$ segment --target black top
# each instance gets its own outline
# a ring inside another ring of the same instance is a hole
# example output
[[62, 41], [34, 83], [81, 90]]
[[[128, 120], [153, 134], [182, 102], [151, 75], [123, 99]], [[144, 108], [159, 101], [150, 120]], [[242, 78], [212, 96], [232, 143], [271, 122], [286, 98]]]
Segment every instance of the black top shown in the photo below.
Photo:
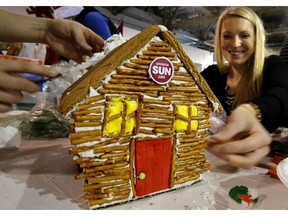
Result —
[[[288, 127], [288, 66], [279, 56], [275, 55], [271, 55], [265, 59], [265, 62], [263, 74], [263, 83], [262, 90], [263, 92], [261, 97], [253, 102], [258, 105], [262, 113], [262, 124], [269, 132], [273, 132], [275, 130], [279, 127]], [[211, 65], [204, 70], [201, 74], [204, 78], [220, 102], [227, 113], [229, 115], [228, 107], [225, 101], [225, 90], [226, 86], [227, 74], [221, 74], [219, 68], [215, 65]]]

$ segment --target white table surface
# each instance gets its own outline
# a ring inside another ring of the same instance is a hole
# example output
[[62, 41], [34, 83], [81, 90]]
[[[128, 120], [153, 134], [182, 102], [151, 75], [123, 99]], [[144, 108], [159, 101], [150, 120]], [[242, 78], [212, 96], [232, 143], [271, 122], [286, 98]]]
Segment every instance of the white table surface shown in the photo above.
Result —
[[[85, 201], [82, 197], [83, 193], [80, 191], [84, 180], [75, 180], [74, 177], [77, 172], [77, 168], [68, 152], [70, 147], [69, 140], [65, 138], [61, 139], [47, 140], [22, 140], [19, 149], [0, 149], [0, 209], [3, 210], [49, 210], [64, 210], [89, 209]], [[201, 209], [216, 210], [235, 209], [240, 210], [249, 208], [237, 203], [229, 197], [228, 193], [231, 188], [238, 185], [243, 185], [257, 190], [260, 195], [260, 201], [250, 209], [288, 210], [288, 188], [279, 180], [269, 176], [266, 169], [256, 167], [249, 170], [236, 169], [206, 152], [207, 157], [212, 163], [211, 170], [203, 175], [203, 180], [191, 186], [181, 189], [118, 205], [106, 208], [103, 210], [171, 210], [192, 210]]]

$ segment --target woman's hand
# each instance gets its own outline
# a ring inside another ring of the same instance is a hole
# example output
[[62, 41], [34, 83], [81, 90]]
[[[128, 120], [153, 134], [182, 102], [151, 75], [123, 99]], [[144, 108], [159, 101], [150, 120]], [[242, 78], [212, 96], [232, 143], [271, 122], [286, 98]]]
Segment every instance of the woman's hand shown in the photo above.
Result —
[[60, 55], [64, 56], [77, 62], [80, 63], [83, 61], [83, 56], [86, 55], [91, 56], [94, 52], [98, 52], [102, 50], [104, 45], [104, 40], [98, 35], [88, 28], [81, 24], [74, 21], [62, 19], [46, 19], [47, 23], [47, 29], [44, 31], [40, 31], [40, 38], [42, 38], [44, 43], [48, 45], [56, 52]]
[[0, 112], [6, 112], [10, 110], [13, 104], [19, 102], [22, 98], [22, 91], [30, 93], [34, 93], [40, 90], [38, 85], [33, 81], [26, 78], [22, 77], [19, 73], [23, 72], [36, 74], [44, 76], [53, 77], [58, 75], [47, 67], [39, 65], [33, 62], [29, 62], [21, 60], [12, 60], [0, 59]]
[[232, 165], [238, 167], [247, 169], [258, 163], [268, 154], [270, 150], [269, 145], [271, 143], [272, 139], [268, 132], [256, 118], [255, 111], [251, 105], [247, 104], [244, 104], [236, 108], [228, 119], [227, 125], [219, 132], [210, 137], [208, 141], [208, 146], [207, 150], [226, 161]]

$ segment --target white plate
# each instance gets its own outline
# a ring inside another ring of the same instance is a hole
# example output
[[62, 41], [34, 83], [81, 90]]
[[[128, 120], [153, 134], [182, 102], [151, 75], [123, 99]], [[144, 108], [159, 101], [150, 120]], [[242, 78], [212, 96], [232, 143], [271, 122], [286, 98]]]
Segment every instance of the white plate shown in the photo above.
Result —
[[288, 158], [287, 158], [283, 160], [277, 165], [276, 170], [277, 170], [277, 174], [279, 178], [287, 188], [288, 186]]

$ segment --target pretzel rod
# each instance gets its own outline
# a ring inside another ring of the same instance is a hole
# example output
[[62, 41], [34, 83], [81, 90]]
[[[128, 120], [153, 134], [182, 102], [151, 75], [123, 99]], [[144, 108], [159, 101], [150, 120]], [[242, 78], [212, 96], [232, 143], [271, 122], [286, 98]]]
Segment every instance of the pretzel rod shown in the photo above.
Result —
[[210, 124], [202, 124], [204, 125], [198, 124], [198, 129], [206, 129], [210, 128]]
[[108, 176], [95, 178], [91, 177], [93, 178], [88, 178], [88, 182], [89, 184], [100, 183], [110, 181], [124, 180], [129, 179], [129, 175], [124, 175], [122, 176]]
[[177, 184], [183, 184], [189, 181], [197, 180], [200, 176], [198, 175], [194, 175], [196, 176], [192, 176], [188, 178], [184, 179], [180, 179], [178, 180], [177, 178], [176, 183]]
[[180, 180], [180, 179], [189, 177], [197, 175], [199, 175], [197, 171], [191, 171], [189, 172], [187, 171], [183, 172], [177, 172], [176, 180]]
[[128, 165], [128, 163], [127, 162], [123, 162], [121, 163], [117, 163], [106, 165], [99, 166], [92, 168], [85, 169], [85, 173], [92, 173], [98, 171], [102, 171], [108, 169], [112, 169], [120, 167], [124, 167]]
[[176, 55], [172, 52], [159, 52], [149, 51], [143, 50], [142, 54], [144, 55], [153, 56], [162, 56], [169, 57], [173, 57]]
[[97, 172], [93, 173], [85, 174], [87, 173], [81, 173], [75, 176], [75, 178], [76, 180], [83, 179], [87, 180], [87, 178], [92, 177], [103, 175], [103, 173], [101, 172]]
[[127, 115], [126, 114], [125, 120], [128, 120], [132, 118], [135, 118], [135, 112], [131, 113]]
[[172, 124], [172, 121], [170, 120], [165, 120], [167, 121], [163, 120], [151, 119], [142, 119], [141, 122], [143, 123], [147, 123], [162, 124], [160, 123], [165, 124]]
[[188, 106], [188, 120], [187, 133], [189, 133], [190, 135], [191, 131], [191, 117], [192, 113], [191, 106]]
[[164, 96], [163, 99], [165, 101], [181, 101], [194, 102], [198, 101], [198, 98], [190, 98], [178, 96], [170, 97]]
[[81, 116], [77, 116], [75, 117], [75, 121], [79, 122], [82, 121], [93, 120], [91, 121], [101, 120], [102, 118], [102, 116], [100, 115], [85, 115]]
[[93, 148], [94, 147], [88, 146], [83, 146], [81, 147], [76, 147], [72, 149], [69, 150], [69, 154], [76, 154], [82, 152], [87, 151]]
[[71, 145], [75, 145], [88, 142], [99, 141], [101, 140], [101, 136], [96, 136], [87, 138], [71, 139], [70, 141]]
[[156, 113], [165, 114], [172, 115], [173, 113], [174, 112], [169, 110], [165, 109], [167, 110], [155, 109], [147, 109], [143, 108], [142, 111], [142, 113], [147, 113], [151, 112]]
[[166, 52], [171, 52], [172, 48], [169, 46], [162, 47], [156, 46], [158, 47], [153, 46], [151, 47], [147, 47], [148, 52], [149, 51], [153, 51]]
[[142, 121], [140, 127], [144, 127], [157, 128], [170, 128], [173, 126], [171, 125], [164, 124], [160, 124], [146, 123], [142, 123]]
[[121, 117], [122, 115], [123, 114], [120, 113], [116, 114], [107, 118], [106, 123], [107, 125], [107, 123], [112, 121]]
[[153, 62], [149, 60], [137, 59], [130, 59], [130, 62], [133, 63], [143, 65], [150, 65], [151, 62]]
[[127, 79], [142, 80], [149, 80], [149, 77], [147, 77], [147, 74], [141, 75], [143, 76], [131, 74], [114, 74], [110, 76], [112, 77], [110, 78], [119, 79]]
[[150, 129], [152, 130], [143, 129], [141, 129], [140, 128], [139, 133], [152, 135], [156, 135], [156, 133], [152, 131], [154, 130]]
[[188, 122], [188, 118], [180, 114], [176, 114], [175, 117], [175, 119], [178, 119], [183, 121]]
[[93, 96], [86, 99], [87, 103], [97, 102], [98, 101], [104, 100], [104, 95], [100, 95], [96, 96]]
[[114, 192], [112, 196], [114, 197], [115, 196], [121, 196], [119, 195], [123, 196], [127, 196], [125, 197], [128, 198], [131, 190], [129, 189], [125, 189], [127, 190], [119, 190]]
[[99, 114], [103, 112], [102, 111], [101, 108], [95, 108], [97, 109], [93, 109], [87, 110], [77, 111], [73, 112], [74, 117], [75, 116], [79, 115], [83, 115], [88, 114], [95, 113]]
[[186, 136], [188, 137], [180, 137], [179, 141], [180, 145], [182, 143], [191, 143], [200, 141], [200, 138], [196, 138], [195, 136], [190, 138], [191, 137]]
[[158, 42], [152, 41], [149, 43], [149, 45], [154, 46], [158, 47], [156, 46], [162, 46], [166, 47], [170, 45], [166, 42], [162, 41]]
[[115, 161], [111, 160], [107, 160], [105, 161], [94, 161], [84, 162], [79, 164], [80, 166], [80, 168], [85, 168], [94, 166], [98, 166], [107, 164], [111, 164]]
[[210, 117], [206, 116], [191, 116], [191, 120], [205, 120]]
[[188, 165], [193, 165], [199, 162], [197, 161], [199, 160], [191, 159], [193, 160], [189, 159], [191, 160], [183, 161], [179, 162], [178, 160], [176, 163], [176, 170], [178, 167], [182, 167], [182, 166], [186, 167]]
[[177, 86], [173, 86], [171, 87], [167, 87], [168, 91], [175, 91], [180, 92], [178, 91], [183, 92], [190, 92], [192, 93], [196, 91], [194, 87], [181, 87], [183, 86], [179, 87]]
[[154, 128], [153, 131], [156, 133], [170, 134], [173, 134], [174, 131], [172, 130], [167, 130], [158, 128]]
[[130, 148], [130, 158], [129, 162], [130, 172], [131, 190], [132, 190], [133, 196], [134, 197], [136, 196], [136, 192], [134, 182], [136, 182], [134, 176], [135, 172], [134, 174], [135, 160], [135, 138], [133, 138], [131, 139]]
[[[176, 71], [178, 72], [174, 72], [174, 75], [173, 77], [177, 76], [175, 77], [191, 77], [191, 75], [185, 71]], [[185, 85], [189, 84], [195, 86], [194, 82], [193, 84], [188, 83]]]
[[[190, 82], [190, 84], [194, 84], [194, 87], [196, 85], [193, 79], [189, 77], [182, 77], [172, 76], [174, 77], [170, 80], [175, 81], [179, 81]], [[182, 84], [181, 86], [183, 87]]]
[[186, 143], [184, 144], [180, 143], [178, 144], [179, 148], [189, 148], [199, 145], [199, 142], [195, 142], [191, 143], [189, 142], [190, 143]]
[[126, 137], [128, 138], [124, 138], [120, 140], [119, 141], [120, 144], [130, 143], [131, 137]]
[[96, 149], [95, 147], [93, 151], [94, 153], [94, 154], [107, 152], [120, 151], [127, 151], [128, 149], [128, 147], [126, 146], [110, 146], [112, 147], [98, 148]]
[[177, 156], [180, 157], [186, 157], [192, 155], [196, 155], [200, 153], [203, 153], [203, 150], [195, 150], [195, 151], [187, 153], [179, 154], [178, 152]]
[[127, 184], [128, 181], [126, 180], [122, 180], [118, 181], [104, 183], [92, 184], [90, 184], [82, 186], [82, 191], [85, 192], [93, 191], [93, 190], [105, 187], [108, 187], [116, 185]]
[[98, 194], [84, 194], [83, 197], [85, 199], [99, 199], [108, 198], [109, 196], [109, 194], [102, 194], [96, 193]]
[[142, 77], [143, 76], [144, 78], [144, 75], [146, 79], [147, 77], [147, 70], [138, 70], [123, 68], [116, 68], [116, 71], [119, 76], [119, 74], [132, 75], [137, 75]]
[[125, 168], [121, 168], [109, 170], [105, 170], [104, 173], [106, 175], [121, 175], [130, 173], [130, 167], [123, 167]]
[[99, 156], [100, 159], [113, 158], [115, 157], [128, 156], [128, 152], [122, 152], [120, 153], [112, 153], [106, 154]]
[[87, 110], [90, 108], [98, 107], [100, 105], [96, 104], [82, 104], [78, 106], [76, 110], [78, 111]]
[[[157, 118], [162, 119], [168, 119], [172, 120], [176, 118], [174, 116], [162, 115], [158, 114], [157, 117]], [[144, 113], [140, 116], [143, 118], [155, 118], [155, 114], [145, 113]]]
[[170, 105], [170, 103], [165, 101], [155, 100], [151, 99], [143, 98], [143, 103], [147, 104], [145, 103], [149, 104], [150, 103], [156, 105], [154, 104], [166, 105]]
[[178, 167], [177, 170], [177, 172], [182, 172], [184, 171], [187, 172], [185, 171], [190, 172], [196, 170], [197, 166], [195, 165], [190, 165], [190, 167], [187, 163], [187, 166]]
[[123, 121], [121, 123], [121, 127], [120, 134], [121, 136], [125, 134], [125, 131], [126, 127], [125, 129], [126, 122], [126, 118], [125, 118], [127, 111], [127, 107], [126, 103], [123, 103], [123, 108], [122, 117]]
[[162, 106], [150, 104], [144, 104], [144, 108], [147, 109], [151, 109], [164, 110], [168, 110], [171, 108], [169, 106], [161, 105]]
[[130, 63], [124, 63], [123, 66], [128, 68], [137, 69], [148, 70], [149, 66], [145, 65], [142, 65]]
[[[153, 60], [159, 56], [150, 56], [138, 54], [137, 57], [137, 58], [145, 60]], [[167, 56], [165, 57], [167, 58], [171, 61], [175, 61], [179, 60], [175, 57]]]
[[77, 122], [73, 123], [75, 124], [75, 127], [88, 127], [97, 126], [101, 126], [102, 124], [102, 122], [100, 121], [96, 121], [94, 122]]
[[138, 142], [141, 141], [154, 140], [169, 139], [173, 138], [172, 137], [171, 135], [160, 135], [162, 136], [154, 137], [140, 137], [136, 138], [137, 143]]
[[197, 150], [201, 150], [205, 151], [205, 149], [206, 145], [202, 145], [204, 144], [201, 145], [192, 147], [189, 148], [191, 149], [183, 148], [183, 146], [179, 145], [178, 146], [178, 152], [179, 154], [188, 152]]
[[164, 87], [158, 86], [146, 86], [148, 87], [144, 86], [127, 86], [112, 84], [103, 84], [104, 88], [109, 89], [129, 91], [141, 91], [139, 92], [146, 91], [164, 91]]
[[123, 195], [121, 195], [117, 197], [113, 197], [111, 200], [110, 198], [107, 200], [103, 199], [99, 200], [96, 200], [92, 199], [88, 201], [88, 204], [90, 207], [96, 205], [102, 205], [102, 204], [115, 202], [115, 201], [127, 199], [127, 196]]
[[87, 162], [92, 160], [95, 158], [93, 157], [94, 158], [91, 157], [83, 158], [78, 155], [75, 155], [73, 158], [74, 162], [77, 164], [79, 164], [83, 162]]
[[194, 132], [195, 133], [187, 134], [178, 134], [178, 137], [182, 139], [196, 138], [194, 137], [196, 137], [196, 133]]
[[126, 79], [115, 79], [113, 78], [109, 80], [109, 83], [114, 84], [128, 84], [138, 86], [157, 86], [157, 85], [154, 81], [146, 80], [137, 80], [132, 78]]
[[186, 157], [182, 157], [177, 159], [177, 161], [180, 161], [178, 162], [189, 160], [194, 159], [198, 161], [198, 160], [202, 160], [204, 158], [205, 161], [205, 156], [202, 154], [198, 154], [196, 155], [190, 155]]
[[179, 97], [189, 98], [190, 97], [191, 99], [191, 96], [192, 98], [191, 93], [176, 92], [159, 92], [159, 96], [169, 96], [173, 98], [174, 96]]
[[170, 188], [174, 187], [175, 183], [175, 162], [177, 157], [176, 150], [177, 152], [176, 146], [177, 148], [176, 139], [177, 141], [177, 137], [175, 134], [173, 138], [172, 154], [172, 160], [170, 172]]
[[97, 136], [101, 135], [101, 131], [99, 130], [91, 130], [93, 131], [78, 132], [76, 132], [70, 133], [70, 138], [73, 139], [82, 138], [84, 137]]

